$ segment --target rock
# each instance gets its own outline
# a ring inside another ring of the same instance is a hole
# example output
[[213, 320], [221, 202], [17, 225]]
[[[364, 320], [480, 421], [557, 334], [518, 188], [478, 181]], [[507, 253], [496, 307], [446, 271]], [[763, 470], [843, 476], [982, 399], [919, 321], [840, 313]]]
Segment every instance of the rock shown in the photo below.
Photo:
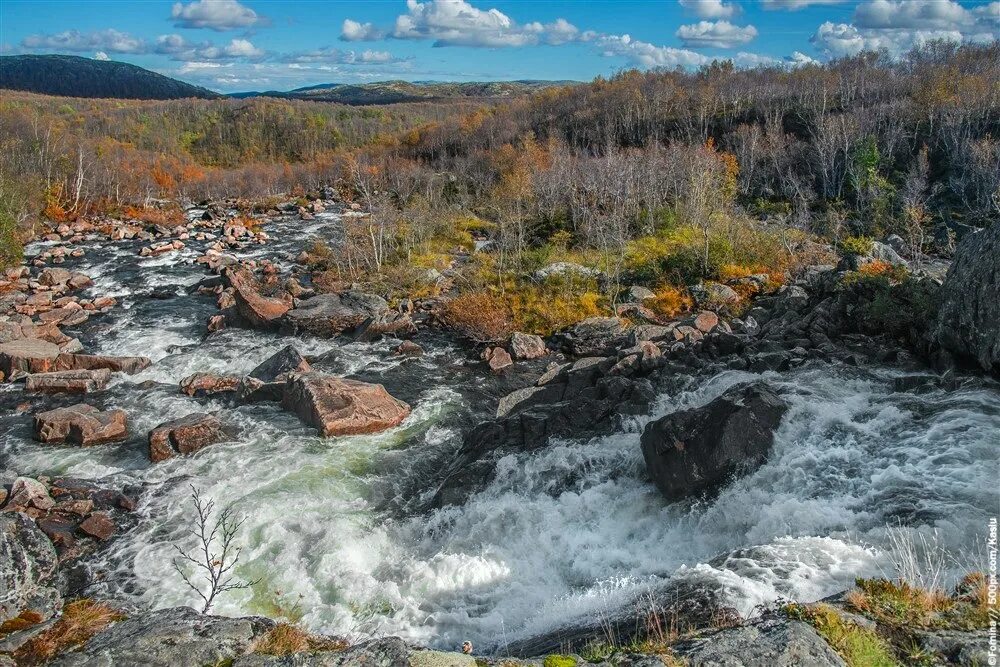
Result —
[[217, 417], [202, 413], [194, 413], [161, 424], [150, 431], [148, 436], [150, 460], [155, 463], [171, 458], [176, 454], [190, 454], [220, 440], [222, 436], [222, 423]]
[[616, 317], [593, 317], [581, 321], [573, 325], [561, 335], [566, 351], [577, 356], [585, 357], [590, 356], [601, 356], [610, 354], [623, 343], [626, 326], [624, 321]]
[[6, 343], [0, 344], [0, 370], [8, 379], [15, 370], [24, 373], [42, 373], [50, 371], [60, 353], [58, 345], [50, 342], [34, 338], [23, 338]]
[[58, 556], [51, 542], [30, 518], [17, 512], [1, 512], [0, 517], [0, 616], [0, 624], [25, 612], [31, 612], [40, 622], [51, 618], [61, 606], [61, 598], [54, 581], [58, 563]]
[[97, 370], [74, 370], [32, 374], [27, 377], [25, 384], [26, 391], [33, 392], [58, 393], [88, 393], [103, 390], [110, 380], [111, 372], [107, 368]]
[[52, 369], [58, 371], [81, 370], [98, 370], [105, 369], [118, 373], [126, 373], [133, 375], [149, 367], [152, 362], [148, 357], [112, 357], [96, 354], [59, 354]]
[[294, 334], [304, 332], [319, 336], [334, 336], [346, 331], [350, 331], [372, 323], [380, 323], [386, 321], [389, 310], [388, 305], [382, 297], [357, 291], [349, 291], [339, 294], [321, 294], [302, 301], [285, 315], [285, 322]]
[[224, 330], [225, 328], [225, 315], [214, 315], [209, 317], [207, 324], [207, 329], [209, 333]]
[[685, 639], [670, 646], [673, 653], [690, 665], [705, 667], [767, 666], [772, 667], [846, 667], [846, 663], [810, 625], [804, 622], [786, 619], [765, 619], [746, 624], [741, 627], [723, 629], [695, 639]]
[[544, 341], [540, 336], [516, 332], [511, 337], [510, 344], [510, 348], [514, 358], [521, 360], [535, 359], [547, 355], [547, 349]]
[[284, 298], [267, 297], [261, 294], [259, 286], [249, 270], [242, 268], [226, 269], [224, 274], [233, 290], [233, 297], [235, 301], [235, 307], [240, 316], [252, 327], [263, 329], [274, 329], [278, 327], [279, 321], [291, 307], [291, 297], [286, 294]]
[[501, 418], [507, 416], [519, 407], [528, 403], [532, 397], [539, 393], [544, 391], [544, 386], [533, 386], [516, 390], [502, 398], [498, 405], [496, 413], [496, 418]]
[[[915, 628], [911, 633], [920, 647], [925, 651], [935, 654], [944, 658], [945, 664], [959, 665], [963, 667], [976, 667], [980, 665], [989, 665], [991, 657], [991, 640], [989, 628], [973, 631], [951, 630], [924, 630]], [[992, 656], [995, 655], [995, 639], [994, 639]]]
[[61, 268], [46, 268], [39, 274], [38, 283], [41, 285], [53, 287], [63, 285], [69, 282], [73, 274], [69, 270]]
[[4, 511], [22, 511], [29, 508], [34, 508], [40, 510], [49, 510], [55, 505], [55, 501], [50, 497], [48, 490], [44, 484], [35, 479], [27, 477], [17, 477], [12, 484], [7, 502], [4, 507]]
[[641, 303], [644, 301], [655, 297], [655, 293], [648, 288], [642, 286], [634, 285], [629, 287], [626, 294], [626, 299], [630, 302], [637, 303]]
[[68, 442], [83, 446], [95, 445], [125, 439], [127, 432], [127, 414], [121, 409], [103, 411], [86, 404], [79, 404], [69, 407], [56, 409], [36, 414], [33, 419], [34, 438], [45, 443]]
[[537, 281], [544, 281], [554, 276], [561, 276], [569, 274], [573, 274], [587, 278], [598, 278], [602, 276], [601, 272], [572, 262], [555, 262], [539, 269], [532, 274], [533, 279]]
[[730, 313], [733, 307], [740, 302], [739, 294], [729, 286], [714, 282], [704, 282], [688, 288], [697, 306], [701, 309], [724, 313]]
[[7, 321], [0, 321], [0, 344], [7, 343], [25, 337], [22, 327], [18, 323]]
[[266, 383], [279, 381], [283, 382], [289, 373], [301, 373], [310, 371], [311, 367], [308, 362], [297, 350], [294, 346], [289, 345], [260, 364], [249, 373], [250, 377], [258, 379]]
[[281, 406], [286, 410], [296, 413], [302, 421], [318, 429], [324, 437], [332, 436], [375, 433], [398, 425], [410, 414], [410, 407], [405, 403], [394, 398], [380, 385], [333, 377], [321, 373], [312, 372], [293, 375], [286, 384]]
[[107, 512], [94, 512], [83, 521], [78, 527], [80, 531], [87, 535], [102, 541], [107, 539], [115, 533], [116, 529], [116, 525]]
[[210, 373], [196, 373], [181, 379], [180, 384], [181, 392], [190, 396], [196, 396], [200, 397], [213, 395], [218, 393], [235, 392], [240, 384], [241, 378], [237, 376], [223, 376]]
[[711, 311], [701, 311], [691, 319], [691, 326], [692, 326], [703, 333], [710, 333], [719, 323], [719, 318], [717, 314]]
[[933, 327], [932, 337], [942, 347], [961, 358], [975, 362], [988, 372], [1000, 376], [1000, 224], [994, 224], [989, 228], [966, 237], [959, 245], [940, 292], [940, 309]]
[[787, 404], [762, 383], [732, 387], [721, 396], [702, 407], [675, 412], [648, 424], [641, 438], [642, 450], [650, 476], [668, 500], [676, 500], [714, 490], [728, 481], [736, 474], [754, 470], [766, 460], [772, 445], [774, 432], [788, 408]]
[[424, 352], [423, 348], [416, 343], [407, 340], [402, 342], [396, 349], [397, 354], [408, 356], [422, 356]]
[[488, 364], [492, 372], [497, 373], [513, 365], [513, 361], [510, 355], [504, 348], [497, 346], [498, 347], [487, 348], [484, 354], [484, 357]]
[[255, 642], [274, 626], [274, 621], [259, 617], [232, 618], [202, 615], [188, 607], [176, 607], [137, 614], [112, 625], [89, 640], [79, 651], [63, 655], [50, 664], [60, 667], [110, 667], [118, 665], [142, 665], [146, 667], [174, 667], [182, 665], [210, 665], [231, 664], [233, 660], [250, 652]]

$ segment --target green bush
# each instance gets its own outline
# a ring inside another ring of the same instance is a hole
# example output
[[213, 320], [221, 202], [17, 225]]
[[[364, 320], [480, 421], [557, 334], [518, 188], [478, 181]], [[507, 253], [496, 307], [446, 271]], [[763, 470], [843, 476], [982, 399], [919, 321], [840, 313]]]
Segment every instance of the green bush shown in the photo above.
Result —
[[838, 245], [841, 251], [847, 255], [851, 255], [866, 256], [871, 252], [874, 246], [874, 239], [867, 236], [848, 236], [840, 240]]

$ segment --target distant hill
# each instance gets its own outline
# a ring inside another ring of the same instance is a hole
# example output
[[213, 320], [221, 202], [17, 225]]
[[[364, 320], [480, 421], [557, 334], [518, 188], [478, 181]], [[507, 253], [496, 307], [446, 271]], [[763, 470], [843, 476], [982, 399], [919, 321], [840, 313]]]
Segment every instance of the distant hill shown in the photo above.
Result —
[[487, 82], [408, 82], [399, 80], [358, 84], [347, 84], [327, 83], [300, 88], [285, 92], [274, 91], [237, 93], [231, 96], [241, 98], [260, 96], [332, 102], [355, 105], [382, 104], [439, 99], [470, 98], [483, 98], [487, 99], [511, 97], [526, 94], [549, 87], [578, 84], [572, 81], [542, 81], [530, 80]]
[[144, 99], [213, 98], [220, 97], [217, 93], [170, 78], [128, 63], [95, 60], [83, 57], [63, 55], [17, 55], [13, 56], [0, 56], [0, 89], [7, 89], [62, 96], [95, 98]]

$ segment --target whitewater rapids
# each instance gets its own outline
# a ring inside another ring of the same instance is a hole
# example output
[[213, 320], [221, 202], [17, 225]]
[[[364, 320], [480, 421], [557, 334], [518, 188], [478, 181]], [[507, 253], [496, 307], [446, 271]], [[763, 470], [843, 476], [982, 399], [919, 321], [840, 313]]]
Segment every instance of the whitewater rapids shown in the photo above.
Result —
[[[450, 650], [466, 639], [490, 648], [602, 614], [673, 577], [710, 577], [724, 583], [731, 604], [744, 613], [779, 597], [810, 601], [841, 591], [859, 576], [891, 574], [885, 551], [885, 525], [902, 525], [931, 534], [956, 555], [975, 559], [996, 506], [1000, 433], [1000, 392], [987, 382], [962, 391], [894, 392], [897, 370], [814, 364], [781, 375], [726, 372], [660, 398], [648, 416], [629, 419], [615, 435], [580, 441], [557, 441], [539, 451], [504, 458], [493, 482], [463, 505], [414, 515], [384, 509], [401, 476], [460, 447], [459, 425], [486, 415], [476, 399], [482, 373], [464, 353], [440, 342], [418, 360], [394, 356], [389, 342], [371, 344], [299, 339], [232, 328], [205, 338], [204, 320], [216, 310], [212, 299], [186, 293], [203, 275], [192, 249], [151, 259], [139, 258], [132, 242], [103, 243], [68, 265], [95, 278], [92, 295], [117, 295], [120, 305], [76, 331], [88, 349], [109, 354], [150, 356], [155, 364], [136, 376], [116, 378], [106, 403], [128, 411], [133, 436], [127, 443], [89, 448], [45, 446], [32, 441], [25, 415], [0, 415], [0, 467], [31, 475], [108, 476], [145, 486], [137, 525], [115, 541], [94, 565], [114, 592], [157, 608], [197, 602], [170, 566], [174, 543], [190, 547], [189, 483], [220, 505], [233, 504], [246, 520], [239, 539], [242, 552], [238, 575], [259, 585], [221, 597], [213, 611], [229, 615], [259, 614], [299, 621], [314, 631], [358, 637], [391, 634]], [[159, 464], [149, 465], [143, 433], [159, 423], [195, 411], [224, 410], [222, 402], [203, 405], [178, 393], [177, 381], [195, 371], [245, 373], [290, 342], [319, 360], [321, 370], [383, 383], [415, 408], [401, 427], [376, 435], [324, 439], [272, 404], [230, 408], [221, 417], [234, 428], [231, 441]], [[705, 404], [734, 384], [763, 376], [791, 405], [776, 435], [769, 463], [704, 504], [666, 503], [645, 476], [639, 440], [644, 423], [678, 409]], [[274, 243], [253, 253], [291, 257], [302, 247], [302, 234], [285, 234], [269, 227]], [[308, 233], [329, 234], [336, 217], [326, 215]], [[173, 299], [148, 299], [151, 289], [175, 291]], [[3, 394], [22, 391], [6, 384]]]

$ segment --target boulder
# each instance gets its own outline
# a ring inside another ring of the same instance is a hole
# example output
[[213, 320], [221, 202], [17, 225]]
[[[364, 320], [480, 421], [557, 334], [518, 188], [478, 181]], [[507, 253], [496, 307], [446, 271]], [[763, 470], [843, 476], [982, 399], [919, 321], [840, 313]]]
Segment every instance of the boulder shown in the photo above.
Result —
[[89, 393], [102, 390], [107, 386], [111, 376], [111, 371], [107, 369], [97, 370], [74, 370], [32, 374], [26, 378], [25, 387], [26, 391], [33, 392], [58, 393]]
[[516, 332], [511, 336], [510, 347], [512, 354], [515, 359], [523, 360], [539, 358], [548, 354], [544, 340], [540, 336]]
[[705, 406], [675, 412], [648, 424], [641, 438], [642, 450], [650, 476], [668, 500], [676, 500], [715, 490], [728, 481], [736, 474], [750, 472], [765, 462], [773, 443], [774, 432], [788, 408], [787, 404], [763, 383], [735, 386]]
[[264, 382], [284, 381], [289, 373], [301, 373], [310, 371], [311, 367], [307, 360], [302, 356], [294, 346], [289, 345], [273, 355], [256, 367], [249, 373], [249, 377], [255, 378]]
[[53, 366], [53, 370], [59, 371], [66, 370], [95, 370], [106, 369], [113, 372], [121, 372], [129, 374], [135, 374], [150, 366], [152, 362], [148, 357], [135, 356], [125, 357], [118, 357], [101, 355], [79, 354], [59, 354]]
[[61, 606], [61, 599], [54, 580], [57, 572], [58, 556], [51, 542], [29, 517], [17, 512], [1, 512], [0, 517], [0, 616], [0, 624], [29, 611], [38, 622], [51, 618]]
[[32, 508], [43, 511], [51, 509], [55, 505], [55, 501], [50, 496], [48, 490], [42, 482], [29, 477], [17, 477], [11, 485], [8, 498], [4, 507], [4, 511], [24, 511]]
[[846, 667], [845, 660], [808, 624], [801, 621], [777, 618], [770, 618], [752, 622], [740, 627], [728, 628], [690, 639], [685, 639], [671, 646], [672, 652], [683, 660], [684, 664], [710, 666], [766, 665], [770, 667]]
[[487, 362], [492, 372], [497, 373], [513, 365], [513, 361], [510, 355], [504, 348], [497, 346], [498, 347], [487, 348], [484, 353], [484, 358]]
[[716, 312], [729, 313], [740, 301], [740, 295], [729, 286], [715, 282], [703, 282], [689, 287], [689, 291], [694, 299], [696, 304], [699, 308]]
[[380, 385], [333, 377], [321, 373], [312, 372], [293, 375], [286, 385], [282, 401], [283, 408], [298, 415], [302, 421], [318, 429], [323, 437], [332, 436], [375, 433], [398, 425], [410, 414], [410, 407], [405, 403], [394, 398]]
[[172, 667], [182, 665], [209, 665], [232, 664], [235, 659], [251, 652], [254, 643], [275, 625], [273, 621], [259, 617], [234, 618], [203, 615], [188, 607], [177, 607], [136, 614], [112, 625], [92, 638], [78, 651], [62, 655], [50, 664], [61, 667], [109, 667], [113, 665], [142, 665], [150, 667]]
[[33, 421], [34, 437], [41, 442], [48, 443], [70, 442], [82, 446], [88, 446], [125, 439], [127, 432], [127, 414], [121, 409], [102, 411], [87, 404], [79, 404], [73, 406], [51, 410], [35, 415]]
[[285, 323], [292, 333], [308, 333], [319, 336], [334, 336], [346, 331], [351, 331], [370, 324], [386, 321], [389, 309], [385, 300], [378, 296], [357, 291], [348, 291], [340, 294], [322, 294], [300, 301], [296, 307], [288, 311], [285, 317]]
[[644, 301], [655, 297], [655, 293], [649, 288], [637, 285], [633, 285], [628, 288], [625, 296], [628, 301], [635, 303], [641, 303]]
[[626, 324], [622, 319], [615, 317], [593, 317], [581, 321], [568, 328], [560, 337], [567, 352], [577, 356], [585, 357], [590, 356], [600, 356], [610, 354], [625, 341]]
[[115, 533], [117, 528], [111, 516], [106, 512], [96, 512], [91, 514], [83, 521], [79, 524], [78, 529], [86, 535], [102, 541], [108, 539]]
[[1000, 224], [994, 224], [989, 228], [968, 236], [959, 244], [952, 264], [940, 292], [940, 307], [932, 335], [937, 343], [960, 358], [975, 362], [988, 372], [1000, 376]]
[[148, 435], [150, 460], [155, 463], [171, 458], [176, 454], [190, 454], [218, 441], [222, 438], [222, 425], [220, 420], [212, 415], [201, 413], [193, 413], [180, 418], [163, 423], [151, 430]]
[[400, 343], [400, 344], [396, 349], [396, 354], [407, 356], [422, 356], [424, 352], [423, 348], [419, 344], [407, 340]]
[[60, 353], [59, 345], [35, 338], [22, 338], [6, 343], [0, 344], [0, 370], [6, 377], [10, 378], [13, 372], [18, 371], [25, 373], [43, 373], [51, 370]]
[[69, 270], [61, 268], [52, 267], [42, 270], [38, 277], [38, 283], [44, 286], [55, 287], [68, 283], [73, 274]]
[[242, 268], [226, 269], [224, 274], [233, 290], [236, 311], [251, 327], [263, 329], [276, 329], [280, 320], [292, 306], [290, 295], [285, 294], [283, 298], [268, 297], [261, 294], [259, 285], [249, 270]]
[[220, 393], [235, 392], [239, 388], [241, 381], [240, 376], [226, 376], [209, 373], [196, 373], [181, 379], [180, 384], [181, 392], [189, 396], [203, 397]]
[[533, 279], [537, 281], [544, 281], [552, 277], [561, 277], [567, 275], [573, 275], [586, 278], [599, 278], [603, 275], [600, 271], [593, 269], [571, 262], [555, 262], [535, 271], [532, 275]]

